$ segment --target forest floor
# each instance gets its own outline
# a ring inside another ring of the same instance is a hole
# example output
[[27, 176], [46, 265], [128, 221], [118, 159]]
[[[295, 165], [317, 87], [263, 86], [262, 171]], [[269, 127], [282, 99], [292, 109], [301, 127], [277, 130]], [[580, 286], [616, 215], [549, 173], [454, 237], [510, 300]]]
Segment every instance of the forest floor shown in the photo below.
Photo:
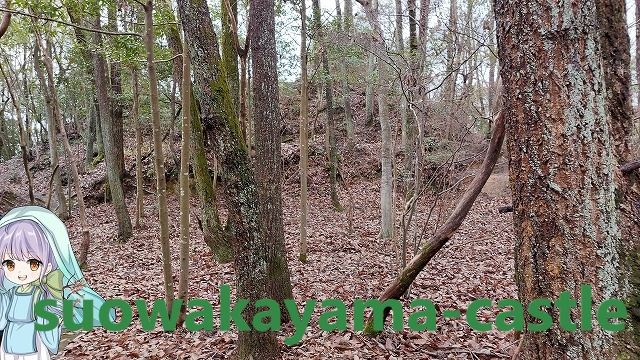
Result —
[[[317, 326], [321, 310], [318, 303], [302, 341], [294, 346], [284, 346], [284, 339], [294, 333], [292, 324], [286, 324], [278, 334], [284, 359], [491, 359], [510, 358], [519, 345], [514, 333], [494, 330], [483, 332], [473, 331], [464, 320], [467, 306], [475, 299], [487, 298], [493, 301], [517, 297], [514, 279], [512, 220], [510, 214], [498, 215], [497, 208], [510, 202], [507, 176], [503, 158], [459, 230], [416, 279], [407, 298], [403, 300], [405, 330], [393, 331], [389, 322], [376, 338], [368, 338], [353, 329], [353, 299], [376, 299], [397, 274], [398, 268], [394, 244], [379, 239], [379, 162], [376, 130], [370, 130], [370, 134], [359, 134], [361, 142], [351, 154], [343, 154], [342, 176], [346, 185], [339, 187], [339, 196], [346, 209], [353, 208], [353, 232], [348, 229], [348, 211], [335, 212], [330, 202], [328, 179], [323, 155], [319, 154], [310, 158], [308, 234], [308, 264], [298, 262], [299, 218], [299, 180], [296, 161], [286, 164], [296, 146], [283, 144], [285, 163], [283, 203], [285, 237], [295, 299], [301, 308], [308, 299], [342, 299], [347, 306], [347, 331], [324, 332]], [[116, 224], [114, 211], [110, 203], [89, 202], [87, 213], [92, 242], [85, 276], [93, 288], [106, 299], [118, 298], [130, 301], [145, 299], [149, 302], [164, 297], [154, 181], [145, 185], [144, 216], [141, 228], [135, 230], [133, 238], [123, 244], [115, 243]], [[64, 335], [67, 343], [53, 359], [208, 359], [229, 357], [235, 347], [236, 331], [207, 331], [191, 332], [181, 329], [165, 333], [158, 323], [155, 331], [143, 331], [134, 310], [133, 325], [121, 332], [108, 332], [100, 328], [87, 332], [81, 331]], [[229, 284], [235, 292], [232, 264], [218, 264], [211, 260], [211, 252], [204, 243], [196, 221], [192, 221], [189, 298], [208, 299], [214, 306], [214, 324], [219, 324], [219, 285]], [[16, 158], [0, 164], [0, 214], [14, 206], [26, 204], [27, 192], [20, 159]], [[424, 228], [427, 236], [446, 219], [463, 189], [455, 188], [438, 196], [439, 204], [426, 221], [435, 196], [421, 197], [415, 219], [419, 232]], [[432, 300], [438, 311], [437, 331], [412, 332], [406, 325], [411, 301], [418, 298]], [[177, 285], [179, 259], [179, 209], [176, 189], [169, 193], [172, 264]], [[48, 166], [32, 163], [36, 198], [46, 199], [50, 172]], [[82, 185], [89, 194], [94, 190], [91, 185], [104, 175], [104, 163], [82, 172]], [[79, 246], [80, 222], [75, 208], [72, 218], [65, 221], [73, 246]], [[499, 310], [486, 308], [479, 311], [479, 320], [492, 322]], [[442, 310], [461, 310], [462, 319], [443, 319]], [[135, 219], [135, 195], [132, 191], [127, 200], [130, 213]], [[462, 172], [470, 176], [481, 157]], [[192, 201], [192, 220], [199, 212], [195, 197]], [[322, 152], [323, 141], [320, 135], [314, 145]], [[398, 201], [397, 224], [401, 216], [402, 204]], [[83, 154], [82, 145], [76, 145], [77, 154]], [[127, 168], [134, 161], [128, 153]], [[414, 246], [411, 241], [408, 259]]]

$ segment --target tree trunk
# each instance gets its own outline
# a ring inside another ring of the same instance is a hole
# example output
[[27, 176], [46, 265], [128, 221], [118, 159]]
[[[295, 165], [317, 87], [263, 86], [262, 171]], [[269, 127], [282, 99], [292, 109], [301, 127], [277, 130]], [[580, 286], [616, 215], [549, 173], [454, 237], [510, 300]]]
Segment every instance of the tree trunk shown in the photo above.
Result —
[[43, 70], [41, 55], [40, 44], [36, 43], [34, 49], [34, 66], [45, 101], [45, 110], [47, 121], [47, 129], [49, 144], [51, 163], [51, 169], [54, 170], [52, 174], [53, 180], [53, 190], [58, 201], [58, 209], [57, 214], [60, 219], [68, 219], [69, 214], [59, 169], [59, 158], [57, 142], [56, 120], [54, 116], [52, 95], [50, 94]]
[[[312, 3], [313, 10], [314, 26], [316, 37], [316, 47], [319, 48], [323, 69], [323, 76], [325, 83], [325, 96], [327, 116], [327, 126], [326, 135], [328, 138], [328, 147], [330, 179], [330, 192], [332, 204], [337, 211], [343, 211], [337, 193], [337, 181], [338, 161], [337, 140], [336, 142], [333, 97], [333, 82], [331, 78], [328, 60], [326, 53], [321, 22], [319, 0], [313, 0]], [[256, 135], [259, 132], [256, 126]]]
[[[207, 139], [211, 137], [201, 123], [199, 110], [195, 94], [191, 92], [190, 110], [191, 128], [191, 153], [194, 176], [201, 209], [200, 225], [203, 235], [204, 241], [213, 252], [213, 258], [220, 263], [226, 263], [232, 260], [233, 254], [231, 239], [232, 234], [224, 228], [218, 212], [214, 182], [210, 174], [209, 169], [207, 154], [210, 143]], [[172, 40], [168, 42], [173, 54], [178, 55], [184, 53], [177, 26], [167, 26], [167, 38]], [[177, 82], [181, 82], [183, 69], [182, 59], [179, 55], [173, 62], [174, 77]], [[170, 5], [167, 1], [166, 6]]]
[[[182, 299], [181, 311], [178, 323], [182, 325], [186, 317], [186, 313], [189, 279], [189, 263], [190, 221], [190, 207], [189, 203], [190, 197], [189, 175], [190, 141], [191, 134], [190, 123], [190, 111], [186, 110], [190, 108], [191, 98], [191, 77], [189, 56], [188, 51], [184, 51], [182, 56], [183, 60], [183, 76], [181, 89], [182, 105], [182, 139], [180, 173], [180, 273], [178, 289], [178, 299]], [[188, 49], [187, 44], [183, 42], [183, 49]]]
[[618, 220], [623, 249], [621, 253], [622, 275], [621, 282], [630, 284], [630, 291], [625, 300], [630, 316], [628, 331], [621, 336], [617, 336], [616, 352], [620, 358], [623, 353], [629, 358], [638, 358], [640, 354], [640, 297], [640, 264], [637, 260], [640, 255], [640, 225], [637, 211], [633, 210], [640, 196], [633, 186], [637, 179], [635, 175], [628, 172], [628, 162], [634, 156], [630, 150], [630, 140], [633, 129], [630, 85], [631, 81], [630, 68], [631, 53], [624, 0], [596, 0], [596, 6], [600, 28], [600, 40], [606, 91], [606, 109], [616, 158], [621, 170], [616, 173], [616, 200]]
[[[262, 239], [259, 194], [251, 163], [236, 115], [228, 84], [225, 77], [217, 39], [206, 2], [186, 0], [179, 0], [178, 7], [190, 52], [195, 84], [194, 90], [200, 94], [201, 117], [202, 123], [210, 129], [212, 150], [217, 154], [222, 170], [226, 175], [226, 201], [229, 211], [229, 218], [235, 232], [234, 242], [234, 268], [236, 272], [237, 298], [250, 301], [243, 313], [243, 318], [250, 323], [257, 312], [254, 305], [257, 300], [267, 298], [271, 295], [268, 289], [272, 285], [269, 281], [269, 245]], [[239, 332], [236, 354], [239, 359], [276, 359], [280, 357], [277, 340], [273, 331], [258, 331], [254, 330]]]
[[158, 199], [158, 207], [160, 231], [160, 243], [162, 252], [165, 298], [168, 311], [172, 309], [174, 297], [174, 289], [169, 238], [169, 224], [166, 191], [166, 184], [164, 162], [164, 158], [162, 146], [162, 132], [160, 124], [159, 101], [158, 83], [154, 58], [153, 10], [153, 4], [152, 0], [147, 0], [144, 6], [145, 18], [145, 35], [144, 39], [146, 54], [150, 92], [150, 98], [153, 126], [154, 155], [154, 159], [156, 175], [156, 188]]
[[10, 81], [8, 75], [4, 71], [0, 63], [0, 71], [5, 81], [11, 100], [16, 112], [17, 124], [19, 129], [20, 143], [21, 153], [26, 176], [28, 181], [28, 191], [31, 205], [34, 205], [33, 183], [31, 174], [29, 170], [28, 161], [28, 157], [27, 142], [24, 128], [22, 122], [22, 115], [21, 109], [14, 92]]
[[133, 101], [132, 108], [132, 119], [135, 125], [136, 147], [136, 214], [135, 227], [139, 229], [141, 225], [140, 221], [144, 214], [143, 198], [144, 194], [143, 190], [142, 157], [142, 142], [143, 142], [141, 126], [141, 121], [139, 115], [139, 86], [138, 69], [137, 65], [134, 65], [131, 70], [132, 76]]
[[[123, 123], [124, 117], [124, 105], [121, 99], [122, 94], [121, 73], [121, 64], [117, 61], [112, 61], [109, 63], [110, 87], [110, 104], [109, 131], [108, 133], [111, 138], [109, 141], [110, 147], [109, 152], [113, 153], [113, 160], [112, 165], [121, 180], [125, 174], [124, 155]], [[118, 30], [115, 6], [110, 6], [108, 10], [108, 30], [117, 32]], [[126, 214], [130, 225], [130, 219], [125, 205]], [[121, 214], [118, 219], [122, 216]]]
[[221, 0], [221, 14], [222, 32], [221, 41], [222, 59], [224, 63], [227, 78], [237, 113], [239, 112], [240, 96], [239, 97], [240, 88], [238, 66], [238, 54], [236, 50], [236, 46], [232, 26], [232, 20], [234, 23], [238, 13], [238, 0]]
[[267, 267], [270, 298], [280, 303], [282, 321], [289, 320], [284, 300], [293, 298], [290, 276], [287, 262], [282, 213], [282, 177], [281, 142], [280, 131], [282, 122], [279, 105], [279, 94], [277, 70], [277, 52], [276, 54], [274, 0], [266, 0], [254, 3], [250, 8], [249, 33], [251, 37], [252, 67], [254, 75], [253, 89], [254, 101], [254, 116], [256, 147], [256, 161], [255, 165], [257, 186], [260, 197], [260, 212], [263, 227], [261, 233], [263, 241], [267, 243], [268, 249]]
[[[640, 84], [640, 26], [635, 25], [635, 53], [636, 83]], [[640, 0], [635, 0], [635, 18], [636, 24], [640, 23]], [[637, 105], [640, 110], [640, 91], [637, 91]]]
[[[496, 0], [495, 5], [501, 74], [507, 107], [506, 114], [509, 130], [510, 176], [513, 199], [513, 214], [516, 237], [515, 255], [516, 279], [520, 301], [525, 309], [535, 299], [559, 299], [562, 292], [569, 291], [573, 300], [580, 296], [581, 284], [592, 285], [592, 302], [597, 306], [604, 300], [622, 295], [619, 279], [619, 257], [620, 235], [615, 208], [615, 171], [614, 146], [607, 121], [605, 85], [598, 29], [593, 23], [597, 16], [595, 0], [517, 2], [509, 0]], [[565, 331], [555, 321], [550, 329], [542, 332], [526, 331], [521, 355], [526, 359], [601, 359], [614, 357], [611, 352], [612, 336], [598, 325], [590, 331]], [[587, 313], [589, 320], [579, 326], [589, 326], [596, 312], [592, 310]], [[558, 308], [549, 310], [554, 320], [559, 318]], [[571, 318], [581, 318], [577, 308], [571, 310]], [[536, 321], [528, 312], [524, 323]]]
[[77, 259], [80, 266], [82, 268], [87, 266], [87, 260], [90, 243], [89, 230], [86, 215], [84, 197], [75, 158], [69, 143], [65, 128], [64, 120], [61, 114], [56, 91], [55, 86], [52, 61], [47, 52], [45, 44], [37, 28], [35, 32], [37, 43], [42, 53], [44, 65], [47, 73], [48, 87], [49, 94], [53, 108], [53, 117], [57, 120], [62, 140], [73, 176], [78, 204], [78, 212], [79, 214], [82, 238], [80, 246], [80, 251]]
[[[112, 102], [107, 91], [109, 86], [106, 74], [106, 70], [107, 64], [103, 54], [98, 50], [93, 53], [93, 61], [94, 73], [100, 118], [102, 124], [101, 128], [103, 139], [106, 169], [109, 188], [116, 215], [118, 228], [117, 241], [124, 242], [132, 236], [132, 228], [130, 216], [126, 204], [124, 192], [121, 177], [124, 172], [124, 163], [121, 164], [123, 153], [123, 148], [118, 149], [123, 144], [115, 139], [119, 137], [122, 139], [122, 108], [116, 105], [112, 108]], [[92, 36], [94, 46], [99, 47], [102, 42], [102, 35], [95, 31]], [[97, 17], [95, 27], [100, 28], [99, 17]], [[120, 120], [116, 120], [114, 115], [119, 112]], [[119, 74], [117, 77], [119, 83]]]
[[[342, 78], [343, 103], [344, 107], [344, 118], [347, 136], [347, 145], [350, 149], [355, 145], [355, 125], [351, 108], [350, 93], [348, 62], [346, 60], [340, 62], [340, 70]], [[342, 20], [342, 16], [340, 4], [340, 0], [336, 0], [336, 14], [339, 30], [343, 34], [343, 38], [350, 42], [352, 37], [350, 24], [352, 21], [345, 13], [344, 21]], [[347, 6], [345, 1], [345, 7]]]
[[300, 47], [301, 69], [301, 88], [300, 111], [300, 212], [300, 247], [299, 260], [305, 264], [307, 260], [307, 190], [308, 186], [307, 182], [308, 178], [308, 87], [307, 60], [307, 51], [306, 0], [301, 0], [300, 6], [301, 26], [301, 40]]

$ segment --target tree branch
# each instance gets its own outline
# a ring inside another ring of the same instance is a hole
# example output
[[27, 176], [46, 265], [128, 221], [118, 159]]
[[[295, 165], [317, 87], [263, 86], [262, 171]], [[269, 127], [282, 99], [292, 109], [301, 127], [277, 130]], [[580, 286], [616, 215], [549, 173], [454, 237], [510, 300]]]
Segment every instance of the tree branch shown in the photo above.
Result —
[[11, 0], [6, 0], [5, 3], [5, 9], [6, 9], [1, 22], [0, 23], [0, 39], [6, 32], [10, 24], [10, 21], [12, 13], [9, 10], [11, 4]]
[[[13, 14], [25, 16], [36, 19], [45, 21], [49, 21], [60, 24], [86, 31], [108, 35], [121, 36], [133, 36], [142, 38], [141, 34], [130, 32], [114, 32], [90, 28], [70, 23], [65, 21], [49, 18], [42, 17], [37, 15], [31, 14], [18, 10], [12, 10], [6, 7], [0, 7], [0, 11], [5, 11], [5, 18], [9, 14]], [[4, 25], [5, 20], [3, 16], [2, 24], [0, 25], [0, 32], [2, 29], [1, 25]], [[0, 37], [2, 35], [1, 31], [0, 33]], [[7, 28], [8, 26], [8, 20], [7, 22]]]
[[[391, 283], [378, 299], [382, 303], [389, 299], [400, 299], [418, 275], [435, 255], [448, 241], [458, 229], [467, 215], [490, 175], [499, 157], [505, 131], [505, 117], [502, 109], [494, 118], [494, 126], [490, 144], [481, 168], [447, 220], [435, 233], [419, 252], [402, 271], [399, 277]], [[365, 333], [371, 334], [375, 332], [373, 328], [373, 312], [367, 322]], [[383, 314], [383, 323], [391, 308], [385, 307]]]

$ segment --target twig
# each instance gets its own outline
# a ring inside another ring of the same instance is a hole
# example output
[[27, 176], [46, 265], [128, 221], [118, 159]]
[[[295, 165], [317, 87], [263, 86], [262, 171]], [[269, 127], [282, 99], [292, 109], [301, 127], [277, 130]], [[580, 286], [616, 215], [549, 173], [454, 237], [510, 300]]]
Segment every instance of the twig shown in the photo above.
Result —
[[5, 7], [0, 7], [0, 11], [3, 11], [8, 13], [30, 17], [36, 19], [45, 21], [49, 21], [60, 24], [87, 31], [92, 32], [99, 33], [107, 35], [122, 36], [134, 36], [142, 38], [141, 34], [129, 32], [114, 32], [85, 27], [60, 20], [50, 18], [46, 18], [32, 14], [27, 13], [22, 11], [9, 9]]

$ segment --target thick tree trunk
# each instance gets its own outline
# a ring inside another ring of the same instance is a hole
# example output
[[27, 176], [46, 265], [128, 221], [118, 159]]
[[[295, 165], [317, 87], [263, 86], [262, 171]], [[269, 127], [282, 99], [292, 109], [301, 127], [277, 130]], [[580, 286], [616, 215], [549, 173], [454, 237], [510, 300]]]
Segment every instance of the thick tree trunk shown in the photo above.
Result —
[[[212, 135], [204, 133], [208, 130], [202, 124], [195, 94], [191, 92], [190, 110], [191, 128], [191, 149], [192, 163], [197, 192], [199, 197], [201, 214], [199, 223], [203, 234], [204, 241], [213, 252], [213, 258], [220, 263], [226, 263], [232, 260], [233, 254], [231, 239], [232, 234], [224, 228], [218, 212], [214, 182], [210, 174], [207, 153], [208, 139]], [[174, 55], [183, 54], [183, 49], [177, 26], [167, 26], [167, 33], [168, 43]], [[173, 63], [174, 78], [178, 82], [182, 82], [183, 63], [181, 57], [177, 56]], [[165, 5], [170, 6], [169, 2], [165, 0]]]
[[254, 116], [256, 147], [256, 177], [260, 201], [262, 226], [261, 237], [268, 247], [267, 267], [270, 298], [280, 303], [282, 320], [289, 321], [284, 299], [293, 299], [290, 277], [287, 261], [284, 235], [282, 209], [282, 169], [280, 132], [282, 119], [280, 114], [275, 33], [274, 0], [265, 0], [259, 3], [254, 3], [250, 8], [250, 28], [249, 33], [251, 37], [252, 66], [254, 75], [253, 89], [254, 101]]
[[[619, 280], [619, 257], [620, 235], [615, 208], [615, 171], [614, 146], [607, 121], [605, 85], [598, 29], [593, 23], [597, 17], [595, 0], [576, 0], [565, 2], [496, 0], [495, 6], [501, 75], [505, 93], [506, 115], [509, 128], [510, 178], [513, 197], [513, 214], [516, 237], [515, 258], [519, 299], [525, 309], [535, 299], [558, 299], [562, 292], [569, 291], [573, 299], [580, 297], [581, 285], [591, 284], [593, 305], [622, 295]], [[526, 359], [598, 359], [611, 358], [612, 336], [597, 325], [590, 331], [565, 331], [555, 321], [549, 330], [541, 332], [526, 331], [521, 355]], [[552, 308], [549, 313], [558, 320], [558, 308]], [[572, 319], [581, 318], [575, 307], [571, 312]], [[536, 320], [529, 314], [525, 314], [525, 324]], [[596, 315], [592, 309], [590, 322]]]
[[[132, 236], [132, 228], [130, 216], [126, 205], [124, 192], [121, 177], [124, 172], [123, 155], [123, 151], [121, 142], [118, 144], [117, 138], [122, 139], [122, 108], [116, 105], [113, 105], [108, 93], [109, 86], [106, 73], [106, 69], [107, 63], [103, 55], [100, 51], [96, 51], [93, 55], [94, 78], [95, 80], [99, 111], [102, 124], [101, 128], [103, 137], [105, 160], [107, 176], [111, 198], [115, 210], [118, 228], [117, 241], [124, 242]], [[94, 46], [99, 47], [102, 41], [102, 35], [96, 32], [92, 34]], [[100, 28], [99, 18], [96, 18], [96, 28]], [[120, 120], [116, 120], [114, 116], [117, 112], [120, 116]]]
[[[272, 285], [269, 281], [269, 245], [261, 236], [262, 219], [257, 185], [238, 121], [229, 88], [224, 74], [223, 65], [219, 51], [217, 35], [215, 34], [206, 2], [186, 0], [179, 0], [178, 7], [190, 52], [195, 83], [194, 88], [201, 96], [201, 122], [210, 129], [212, 149], [217, 155], [222, 169], [226, 175], [225, 193], [229, 211], [229, 218], [235, 231], [234, 244], [234, 266], [236, 273], [237, 298], [250, 301], [243, 313], [243, 317], [249, 324], [257, 312], [254, 305], [257, 300], [267, 298], [271, 295], [268, 288]], [[236, 354], [240, 359], [279, 359], [279, 351], [276, 337], [272, 331], [260, 331], [252, 330], [239, 332]]]
[[[617, 354], [625, 353], [628, 358], [640, 356], [640, 299], [640, 264], [637, 260], [640, 255], [640, 224], [638, 220], [638, 211], [633, 210], [640, 196], [633, 186], [638, 177], [631, 173], [633, 162], [627, 163], [634, 156], [630, 150], [630, 141], [633, 130], [630, 84], [631, 83], [630, 64], [631, 52], [627, 26], [625, 4], [625, 0], [596, 0], [605, 81], [608, 119], [617, 161], [620, 165], [620, 173], [616, 173], [616, 199], [618, 222], [623, 246], [621, 261], [623, 265], [621, 282], [630, 284], [630, 292], [626, 296], [626, 305], [631, 316], [629, 330], [622, 336], [617, 337]], [[640, 160], [635, 162], [640, 167]]]

